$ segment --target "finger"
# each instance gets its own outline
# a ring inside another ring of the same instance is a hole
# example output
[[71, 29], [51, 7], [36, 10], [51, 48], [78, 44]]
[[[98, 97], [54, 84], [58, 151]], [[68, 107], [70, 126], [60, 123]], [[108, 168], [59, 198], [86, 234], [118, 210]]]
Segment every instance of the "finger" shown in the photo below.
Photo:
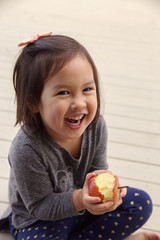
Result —
[[98, 215], [99, 215], [103, 214], [107, 212], [111, 212], [115, 210], [122, 202], [122, 199], [121, 199], [115, 203], [111, 202], [111, 201], [104, 203], [96, 204], [92, 204], [88, 205], [87, 209], [93, 214]]
[[113, 206], [115, 209], [120, 205], [121, 205], [123, 201], [121, 197], [117, 202], [115, 202]]
[[104, 206], [100, 209], [104, 210], [111, 211], [115, 210], [118, 206], [122, 204], [122, 199], [121, 198], [116, 202], [114, 203], [110, 201], [106, 203], [104, 203]]
[[114, 205], [113, 202], [109, 201], [110, 202], [97, 204], [94, 206], [94, 211], [101, 214], [107, 212], [111, 211], [112, 206]]
[[96, 173], [94, 172], [90, 173], [89, 172], [86, 176], [86, 182], [87, 184], [92, 177], [96, 176]]
[[84, 201], [88, 204], [94, 204], [101, 203], [101, 198], [97, 197], [93, 197], [89, 196], [85, 198]]
[[88, 208], [91, 213], [96, 215], [100, 215], [105, 213], [107, 212], [111, 212], [115, 210], [122, 202], [122, 201], [121, 197], [120, 200], [115, 203], [114, 203], [110, 201], [104, 203], [96, 204], [92, 204], [88, 205]]
[[100, 214], [98, 215], [103, 214], [106, 212], [109, 212], [111, 208], [111, 206], [114, 204], [111, 202], [109, 202], [106, 204], [107, 203], [103, 204], [104, 203], [97, 204], [99, 203], [95, 204], [88, 204], [87, 206], [87, 210], [88, 210], [92, 213], [97, 215]]
[[120, 197], [125, 197], [127, 193], [127, 188], [121, 188], [120, 191]]

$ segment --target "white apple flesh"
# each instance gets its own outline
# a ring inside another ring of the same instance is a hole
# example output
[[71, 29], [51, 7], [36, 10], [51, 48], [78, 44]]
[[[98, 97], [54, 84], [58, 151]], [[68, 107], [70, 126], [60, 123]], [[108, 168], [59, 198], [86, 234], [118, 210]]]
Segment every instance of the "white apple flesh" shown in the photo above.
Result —
[[105, 202], [110, 201], [115, 202], [119, 200], [119, 196], [120, 192], [119, 185], [118, 177], [115, 175], [111, 174], [107, 172], [108, 173], [102, 173], [91, 178], [89, 182], [89, 194], [92, 196], [96, 196], [101, 198], [102, 202]]

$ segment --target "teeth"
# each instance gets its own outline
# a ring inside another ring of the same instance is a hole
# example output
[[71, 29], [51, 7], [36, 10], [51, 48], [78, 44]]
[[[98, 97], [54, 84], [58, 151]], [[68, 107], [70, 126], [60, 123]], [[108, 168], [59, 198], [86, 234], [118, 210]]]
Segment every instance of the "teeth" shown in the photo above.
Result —
[[74, 120], [81, 120], [83, 117], [83, 115], [79, 116], [73, 117], [69, 117], [69, 119]]
[[76, 126], [80, 124], [82, 119], [83, 119], [84, 115], [81, 115], [73, 117], [68, 117], [67, 122], [71, 125]]
[[77, 122], [72, 122], [68, 121], [69, 124], [73, 126], [75, 126], [79, 125], [81, 121], [79, 120], [73, 120]]

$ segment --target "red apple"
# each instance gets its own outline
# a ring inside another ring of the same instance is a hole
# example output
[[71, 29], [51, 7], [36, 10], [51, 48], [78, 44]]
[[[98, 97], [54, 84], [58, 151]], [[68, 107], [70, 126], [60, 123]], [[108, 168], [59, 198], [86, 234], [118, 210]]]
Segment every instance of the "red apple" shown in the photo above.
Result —
[[89, 180], [89, 194], [92, 196], [100, 197], [103, 203], [104, 202], [110, 201], [115, 202], [119, 200], [119, 196], [120, 190], [118, 187], [119, 187], [119, 183], [118, 178], [117, 176], [107, 172], [108, 173], [102, 173], [97, 175], [93, 177]]

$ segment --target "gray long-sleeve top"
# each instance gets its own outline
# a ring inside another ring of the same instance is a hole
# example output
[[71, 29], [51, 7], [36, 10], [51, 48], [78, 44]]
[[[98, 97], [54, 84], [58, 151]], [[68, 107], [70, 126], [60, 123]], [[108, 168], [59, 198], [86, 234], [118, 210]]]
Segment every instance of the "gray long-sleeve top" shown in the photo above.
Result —
[[9, 162], [11, 166], [9, 188], [9, 200], [12, 211], [12, 217], [13, 225], [18, 229], [23, 228], [32, 224], [39, 220], [56, 220], [81, 214], [75, 211], [72, 200], [73, 191], [82, 187], [87, 173], [99, 169], [107, 169], [108, 167], [106, 155], [107, 135], [106, 125], [102, 116], [100, 116], [96, 125], [90, 129], [88, 127], [84, 132], [79, 160], [74, 158], [62, 147], [53, 140], [50, 136], [45, 133], [32, 135], [32, 138], [28, 137], [21, 129], [13, 140], [9, 153]]

